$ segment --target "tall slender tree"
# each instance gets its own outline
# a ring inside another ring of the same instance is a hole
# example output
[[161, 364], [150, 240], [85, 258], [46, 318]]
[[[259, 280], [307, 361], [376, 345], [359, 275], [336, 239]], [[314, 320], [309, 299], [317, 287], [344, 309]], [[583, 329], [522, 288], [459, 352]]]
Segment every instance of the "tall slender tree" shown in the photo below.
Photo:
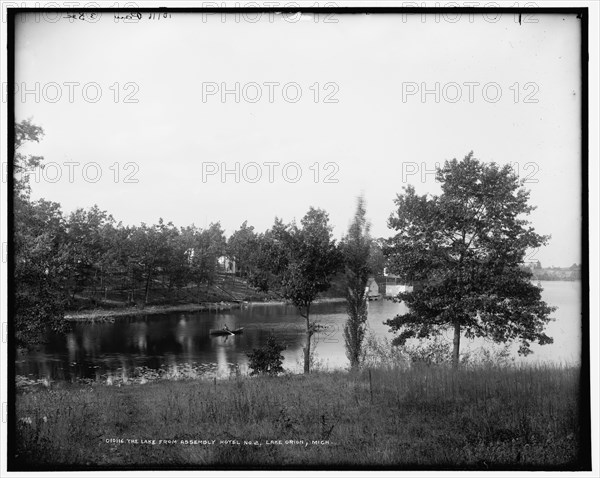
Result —
[[344, 337], [347, 356], [353, 369], [359, 366], [363, 341], [365, 334], [368, 310], [367, 303], [367, 287], [369, 276], [371, 272], [370, 261], [370, 253], [372, 246], [372, 241], [369, 234], [370, 226], [366, 218], [365, 202], [363, 197], [359, 197], [354, 217], [347, 234], [343, 239], [341, 245], [341, 250], [344, 258], [347, 308], [348, 318], [344, 327]]

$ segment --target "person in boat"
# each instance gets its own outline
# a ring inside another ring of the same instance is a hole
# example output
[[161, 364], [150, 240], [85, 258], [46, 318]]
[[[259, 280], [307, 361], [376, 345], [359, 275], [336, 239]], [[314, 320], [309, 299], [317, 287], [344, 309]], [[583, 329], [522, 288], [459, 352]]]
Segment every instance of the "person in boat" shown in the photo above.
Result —
[[224, 324], [223, 329], [224, 331], [231, 332], [228, 326], [226, 325], [228, 324]]

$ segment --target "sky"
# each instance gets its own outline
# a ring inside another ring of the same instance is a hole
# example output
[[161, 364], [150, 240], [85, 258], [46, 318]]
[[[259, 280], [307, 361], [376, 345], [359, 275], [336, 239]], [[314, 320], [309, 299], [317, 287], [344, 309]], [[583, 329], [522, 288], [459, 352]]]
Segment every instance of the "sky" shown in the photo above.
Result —
[[547, 246], [527, 256], [545, 266], [567, 266], [581, 262], [581, 99], [580, 24], [576, 16], [539, 14], [520, 23], [513, 15], [456, 17], [388, 15], [285, 16], [272, 14], [258, 16], [183, 14], [126, 22], [106, 12], [98, 19], [77, 20], [29, 15], [16, 20], [15, 111], [17, 120], [28, 118], [45, 129], [44, 140], [26, 150], [44, 156], [49, 168], [32, 176], [33, 196], [58, 201], [66, 212], [96, 204], [125, 224], [156, 223], [160, 217], [181, 227], [193, 223], [202, 228], [218, 220], [229, 235], [246, 220], [259, 231], [269, 228], [276, 217], [300, 220], [311, 205], [327, 210], [337, 238], [344, 234], [353, 216], [357, 195], [364, 195], [374, 237], [390, 237], [387, 220], [394, 209], [394, 197], [412, 183], [419, 194], [440, 192], [432, 171], [447, 159], [461, 159], [471, 150], [480, 161], [512, 164], [531, 192], [530, 203], [538, 207], [529, 218], [538, 233], [552, 236]]

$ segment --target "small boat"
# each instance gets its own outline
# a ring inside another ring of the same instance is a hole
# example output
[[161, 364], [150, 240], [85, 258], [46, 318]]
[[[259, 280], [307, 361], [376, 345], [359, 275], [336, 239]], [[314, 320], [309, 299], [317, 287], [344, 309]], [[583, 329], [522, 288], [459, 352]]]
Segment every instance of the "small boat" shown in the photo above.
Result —
[[209, 332], [210, 335], [223, 335], [227, 336], [230, 335], [234, 335], [243, 333], [244, 327], [236, 329], [227, 331], [228, 330], [220, 329], [210, 329]]

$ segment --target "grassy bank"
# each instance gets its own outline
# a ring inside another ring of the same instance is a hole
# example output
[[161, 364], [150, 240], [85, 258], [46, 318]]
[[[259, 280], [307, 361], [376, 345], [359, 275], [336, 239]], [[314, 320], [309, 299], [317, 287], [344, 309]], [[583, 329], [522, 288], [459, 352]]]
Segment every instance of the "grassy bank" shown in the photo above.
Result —
[[[228, 381], [161, 381], [129, 386], [73, 386], [17, 394], [17, 463], [20, 468], [54, 466], [79, 468], [89, 466], [183, 466], [215, 468], [232, 466], [255, 467], [378, 467], [461, 468], [476, 469], [577, 468], [580, 445], [578, 409], [579, 369], [566, 367], [449, 369], [440, 366], [406, 369], [377, 369], [355, 373], [335, 372], [285, 376], [277, 378], [232, 376]], [[167, 444], [158, 440], [174, 440]]]

